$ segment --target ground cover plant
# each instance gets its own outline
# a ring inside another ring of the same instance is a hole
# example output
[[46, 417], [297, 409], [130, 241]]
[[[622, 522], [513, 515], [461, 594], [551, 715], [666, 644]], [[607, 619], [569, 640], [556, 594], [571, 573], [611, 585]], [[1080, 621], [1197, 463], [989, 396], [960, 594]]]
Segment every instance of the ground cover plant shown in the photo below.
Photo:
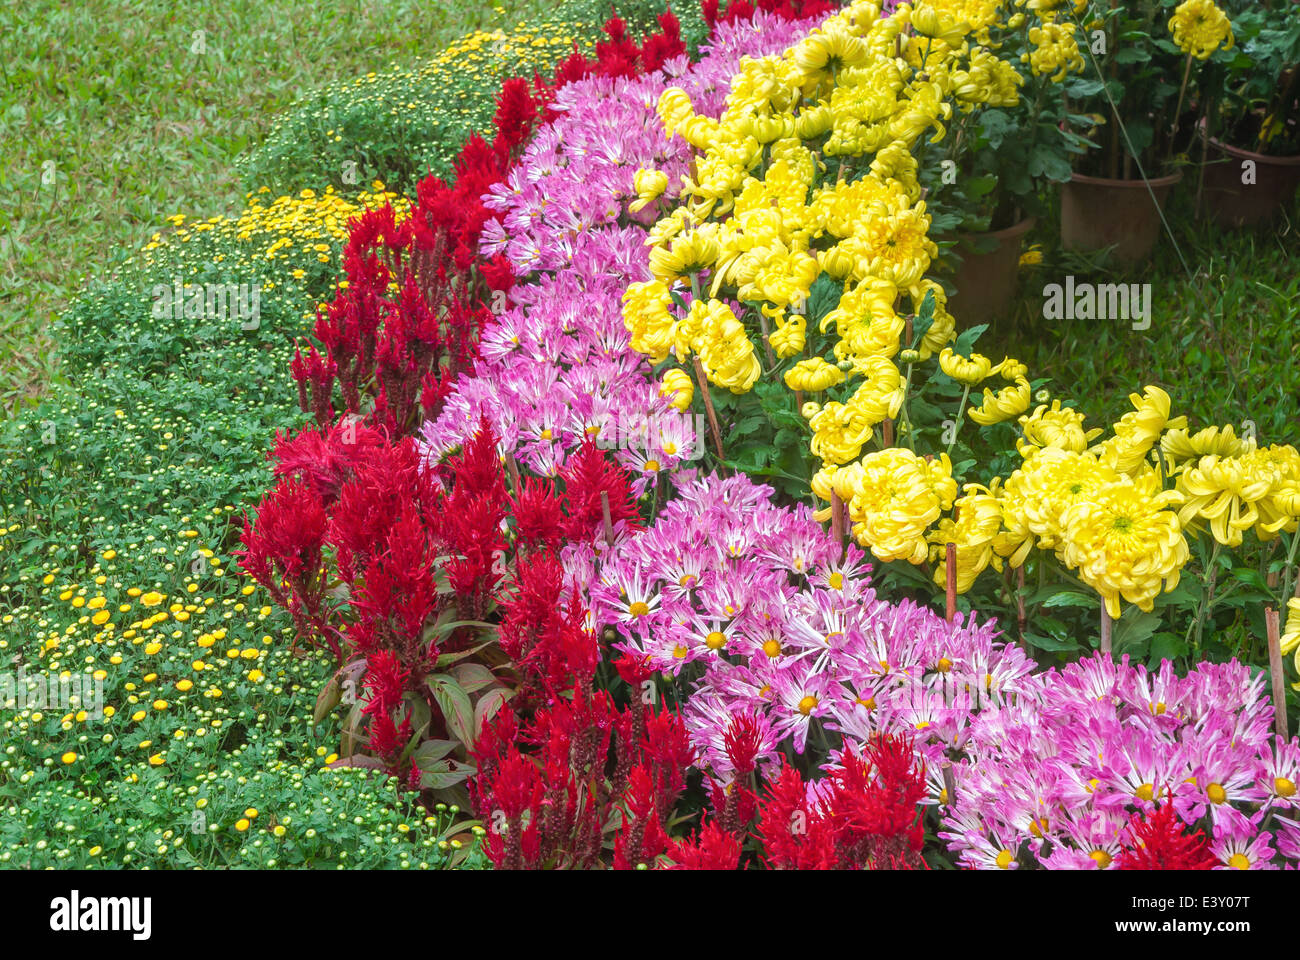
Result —
[[[470, 29], [510, 30], [521, 17], [535, 17], [538, 5], [517, 0], [486, 4], [450, 0], [433, 8], [412, 1], [379, 5], [351, 2], [324, 10], [309, 4], [226, 4], [216, 11], [178, 5], [106, 2], [70, 9], [53, 2], [6, 8], [0, 19], [4, 69], [0, 73], [0, 129], [8, 146], [1, 164], [6, 199], [0, 206], [0, 403], [8, 412], [61, 374], [57, 356], [64, 343], [49, 329], [79, 292], [81, 279], [104, 272], [83, 268], [84, 262], [110, 263], [142, 245], [167, 216], [180, 212], [199, 217], [239, 212], [244, 191], [267, 186], [280, 193], [328, 186], [326, 179], [293, 184], [286, 179], [241, 177], [238, 161], [257, 153], [278, 114], [330, 81], [381, 72], [393, 63], [432, 56]], [[354, 193], [374, 179], [364, 175], [351, 183]]]
[[[1230, 236], [1196, 221], [1194, 185], [1166, 211], [1176, 229], [1153, 267], [1149, 328], [1046, 319], [1050, 283], [1064, 270], [1087, 284], [1132, 276], [1051, 241], [1053, 186], [1102, 144], [1106, 118], [1079, 112], [1097, 37], [1113, 14], [1082, 3], [708, 1], [585, 12], [498, 37], [472, 32], [429, 68], [334, 86], [288, 113], [244, 172], [289, 181], [294, 190], [252, 189], [239, 216], [174, 220], [65, 315], [68, 381], [1, 428], [0, 606], [6, 671], [0, 863], [58, 865], [596, 869], [1276, 869], [1300, 862], [1300, 742], [1293, 738], [1300, 617], [1300, 470], [1286, 377], [1261, 355], [1288, 352], [1295, 302], [1283, 223]], [[1039, 213], [1047, 233], [1021, 258], [1022, 299], [990, 325], [965, 325], [951, 288], [949, 231], [1002, 225], [1009, 209]], [[1231, 32], [1212, 3], [1143, 5], [1159, 54], [1230, 69], [1232, 38], [1261, 35], [1252, 12]], [[430, 78], [487, 47], [499, 68], [448, 92]], [[1211, 114], [1200, 74], [1169, 104], [1170, 116]], [[452, 91], [467, 105], [454, 119], [436, 108]], [[395, 121], [383, 107], [422, 91]], [[356, 142], [375, 151], [348, 171]]]

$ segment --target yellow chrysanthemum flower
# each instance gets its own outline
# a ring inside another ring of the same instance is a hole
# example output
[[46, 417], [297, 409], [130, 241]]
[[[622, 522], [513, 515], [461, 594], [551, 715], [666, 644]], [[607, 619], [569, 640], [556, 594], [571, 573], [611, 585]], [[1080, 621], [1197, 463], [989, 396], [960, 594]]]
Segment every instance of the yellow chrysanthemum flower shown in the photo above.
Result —
[[670, 313], [671, 297], [668, 287], [658, 280], [632, 283], [624, 293], [622, 314], [625, 326], [629, 332], [631, 345], [633, 349], [650, 357], [653, 364], [662, 362], [674, 345], [674, 319]]
[[1076, 568], [1081, 579], [1100, 594], [1112, 619], [1121, 617], [1121, 599], [1137, 605], [1142, 611], [1152, 611], [1155, 597], [1163, 590], [1173, 590], [1190, 553], [1176, 512], [1168, 507], [1179, 503], [1183, 497], [1175, 491], [1161, 491], [1159, 475], [1152, 470], [1135, 478], [1125, 474], [1103, 485], [1066, 509], [1060, 520], [1062, 530], [1061, 553], [1066, 565]]
[[1043, 448], [1051, 447], [1075, 453], [1083, 453], [1087, 448], [1089, 443], [1102, 433], [1101, 427], [1085, 431], [1083, 427], [1085, 415], [1073, 409], [1062, 408], [1059, 400], [1053, 400], [1050, 410], [1046, 405], [1037, 406], [1032, 415], [1019, 417], [1018, 422], [1024, 435], [1024, 440], [1017, 440], [1017, 448], [1023, 458], [1028, 459]]
[[947, 543], [955, 544], [956, 576], [955, 592], [962, 594], [969, 590], [980, 573], [992, 563], [1001, 570], [1001, 558], [994, 552], [994, 540], [1002, 525], [1002, 509], [995, 485], [993, 489], [976, 484], [968, 484], [964, 487], [965, 495], [954, 503], [955, 519], [943, 519], [927, 538], [932, 545], [931, 558], [935, 563], [934, 582], [940, 587], [945, 587], [947, 582], [945, 558]]
[[864, 456], [848, 506], [855, 538], [881, 561], [904, 560], [918, 564], [926, 560], [929, 550], [926, 534], [928, 527], [938, 519], [942, 512], [950, 508], [957, 494], [957, 486], [951, 475], [951, 464], [946, 454], [930, 462], [903, 448], [891, 448]]
[[[1293, 597], [1288, 600], [1287, 607], [1288, 613], [1283, 633], [1281, 637], [1281, 651], [1283, 655], [1288, 655], [1294, 650], [1300, 650], [1300, 598]], [[1296, 668], [1300, 671], [1300, 662]]]
[[686, 371], [678, 368], [673, 368], [666, 371], [663, 375], [660, 387], [660, 394], [668, 398], [670, 403], [676, 410], [683, 411], [689, 409], [694, 395], [694, 384], [692, 379]]
[[693, 337], [691, 348], [699, 356], [710, 382], [736, 393], [743, 393], [751, 388], [762, 372], [752, 342], [747, 335], [743, 324], [737, 319], [729, 306], [718, 300], [693, 302], [688, 318], [690, 330], [699, 332]]
[[838, 366], [827, 363], [823, 358], [817, 357], [800, 361], [784, 375], [784, 381], [790, 389], [811, 392], [818, 392], [840, 383], [845, 379], [845, 373]]
[[1271, 460], [1276, 469], [1275, 481], [1268, 497], [1259, 503], [1260, 522], [1256, 532], [1261, 540], [1269, 541], [1282, 531], [1294, 533], [1300, 525], [1300, 453], [1292, 445], [1274, 445], [1261, 449], [1261, 454]]
[[629, 211], [635, 213], [656, 200], [665, 192], [668, 184], [667, 174], [660, 170], [646, 169], [640, 169], [635, 173], [633, 183], [638, 198], [629, 205]]
[[1114, 436], [1093, 448], [1100, 461], [1121, 473], [1133, 474], [1142, 468], [1152, 448], [1164, 430], [1185, 428], [1188, 424], [1185, 415], [1170, 419], [1171, 399], [1165, 391], [1155, 386], [1147, 386], [1142, 395], [1132, 394], [1129, 398], [1134, 410], [1121, 418], [1120, 422], [1114, 425]]
[[1171, 462], [1175, 464], [1209, 455], [1233, 457], [1255, 449], [1255, 440], [1236, 437], [1232, 425], [1222, 427], [1210, 426], [1191, 435], [1186, 428], [1166, 430], [1160, 441], [1163, 454]]
[[978, 353], [972, 353], [969, 358], [964, 358], [956, 354], [951, 348], [945, 347], [941, 352], [939, 358], [940, 369], [947, 375], [960, 383], [973, 386], [978, 384], [990, 376], [993, 368], [992, 360]]
[[1270, 494], [1278, 477], [1277, 469], [1268, 457], [1253, 451], [1240, 457], [1205, 456], [1179, 474], [1176, 489], [1186, 498], [1179, 512], [1179, 521], [1185, 526], [1197, 521], [1209, 521], [1210, 534], [1221, 544], [1235, 548], [1242, 543], [1243, 533], [1259, 521], [1258, 503]]
[[1017, 515], [1045, 549], [1057, 549], [1062, 532], [1061, 519], [1067, 509], [1079, 500], [1088, 497], [1099, 487], [1117, 478], [1119, 474], [1088, 453], [1078, 454], [1048, 447], [1028, 461], [1008, 478], [1004, 486], [1004, 516], [1011, 517], [1013, 503]]
[[1231, 49], [1235, 43], [1230, 20], [1211, 0], [1185, 0], [1176, 9], [1168, 24], [1176, 45], [1185, 52], [1200, 60], [1205, 60], [1220, 48]]
[[1020, 376], [1013, 385], [1003, 388], [996, 393], [986, 388], [982, 406], [968, 411], [971, 420], [984, 426], [1002, 422], [1015, 418], [1027, 410], [1031, 401], [1031, 386], [1028, 380]]

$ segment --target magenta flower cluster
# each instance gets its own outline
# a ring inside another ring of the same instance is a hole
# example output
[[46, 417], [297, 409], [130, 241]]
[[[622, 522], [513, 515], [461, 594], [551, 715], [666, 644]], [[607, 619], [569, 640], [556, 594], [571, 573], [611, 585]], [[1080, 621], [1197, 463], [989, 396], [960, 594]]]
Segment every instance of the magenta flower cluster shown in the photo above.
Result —
[[1017, 647], [995, 641], [995, 624], [947, 623], [931, 610], [906, 601], [895, 604], [878, 599], [868, 580], [871, 567], [854, 544], [843, 549], [802, 505], [790, 509], [771, 503], [772, 490], [739, 476], [725, 480], [712, 476], [682, 485], [650, 530], [617, 544], [588, 585], [594, 620], [616, 626], [619, 649], [668, 676], [686, 675], [696, 680], [683, 712], [706, 771], [725, 782], [730, 774], [723, 739], [731, 716], [747, 712], [759, 718], [769, 759], [783, 741], [802, 754], [810, 738], [840, 733], [848, 744], [861, 745], [876, 730], [903, 731], [914, 737], [929, 766], [939, 772], [949, 749], [961, 749], [977, 712], [1033, 688], [1032, 664]]
[[[689, 169], [691, 149], [681, 138], [667, 139], [655, 108], [662, 91], [672, 85], [685, 89], [701, 112], [720, 116], [739, 59], [783, 50], [815, 25], [813, 21], [793, 23], [760, 13], [754, 19], [720, 26], [699, 63], [676, 57], [659, 71], [634, 79], [591, 78], [564, 86], [553, 104], [561, 115], [539, 131], [507, 179], [485, 198], [485, 204], [503, 215], [502, 223], [489, 222], [480, 248], [486, 256], [507, 255], [518, 281], [511, 292], [512, 304], [483, 335], [481, 355], [472, 372], [459, 380], [440, 417], [424, 429], [429, 454], [436, 459], [465, 442], [485, 415], [500, 438], [502, 449], [538, 475], [553, 476], [588, 435], [617, 433], [621, 424], [651, 422], [644, 443], [620, 444], [614, 456], [638, 475], [635, 491], [642, 494], [666, 472], [690, 464], [686, 457], [704, 443], [690, 417], [677, 417], [663, 398], [646, 357], [631, 349], [622, 317], [622, 296], [629, 282], [650, 279], [646, 234], [657, 213], [653, 205], [632, 216], [626, 208], [634, 198], [633, 176], [642, 166], [664, 170], [673, 184]], [[660, 203], [671, 203], [676, 191], [671, 188]]]
[[1265, 869], [1278, 853], [1293, 861], [1300, 853], [1300, 836], [1294, 820], [1300, 776], [1300, 742], [1284, 743], [1271, 735], [1272, 710], [1263, 693], [1263, 679], [1241, 663], [1201, 664], [1185, 677], [1176, 676], [1167, 660], [1158, 672], [1097, 656], [1031, 677], [1031, 694], [999, 710], [982, 712], [972, 723], [961, 761], [954, 767], [956, 795], [945, 810], [941, 835], [965, 865], [1013, 867], [1031, 861], [1050, 868], [1094, 868], [1107, 866], [1117, 854], [1134, 817], [1151, 813], [1157, 804], [1171, 803], [1185, 824], [1204, 824], [1214, 853], [1225, 867]]

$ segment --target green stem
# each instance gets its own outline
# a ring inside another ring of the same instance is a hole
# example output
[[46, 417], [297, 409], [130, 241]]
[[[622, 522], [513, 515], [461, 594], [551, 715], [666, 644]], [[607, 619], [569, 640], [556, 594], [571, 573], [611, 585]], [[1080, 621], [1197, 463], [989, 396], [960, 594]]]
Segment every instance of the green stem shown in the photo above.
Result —
[[[1297, 553], [1297, 549], [1300, 545], [1300, 527], [1292, 535], [1292, 539], [1283, 571], [1281, 602], [1281, 606], [1285, 607], [1288, 599], [1294, 594], [1296, 586], [1292, 571]], [[1299, 570], [1296, 575], [1300, 575]]]
[[1202, 593], [1202, 600], [1198, 610], [1194, 628], [1194, 639], [1193, 652], [1198, 658], [1202, 642], [1205, 622], [1213, 606], [1215, 584], [1217, 576], [1217, 566], [1216, 562], [1221, 548], [1220, 542], [1216, 538], [1209, 559], [1205, 583]]
[[900, 435], [906, 429], [908, 447], [915, 454], [915, 441], [907, 405], [910, 394], [911, 381], [914, 365], [910, 362], [907, 366], [904, 390], [904, 396], [900, 410], [899, 429]]
[[1174, 149], [1174, 142], [1178, 132], [1182, 106], [1188, 84], [1193, 57], [1191, 53], [1188, 53], [1176, 108], [1173, 115], [1173, 121], [1170, 133], [1170, 150]]
[[971, 384], [968, 383], [964, 385], [962, 398], [959, 407], [957, 420], [954, 428], [953, 437], [947, 447], [946, 454], [950, 456], [958, 434], [964, 422], [966, 405], [968, 400], [971, 388]]

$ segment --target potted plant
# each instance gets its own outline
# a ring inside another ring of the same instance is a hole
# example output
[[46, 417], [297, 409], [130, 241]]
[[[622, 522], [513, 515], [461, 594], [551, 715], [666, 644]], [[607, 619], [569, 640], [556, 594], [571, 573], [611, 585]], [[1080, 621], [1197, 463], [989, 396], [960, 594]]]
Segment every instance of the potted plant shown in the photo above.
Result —
[[[1073, 29], [1060, 23], [1055, 12], [1042, 6], [1021, 11], [990, 27], [989, 46], [1017, 70], [1018, 97], [980, 106], [959, 116], [940, 160], [928, 170], [923, 182], [943, 200], [944, 212], [935, 214], [934, 229], [946, 232], [957, 263], [950, 278], [956, 291], [949, 300], [954, 314], [973, 324], [992, 322], [1005, 313], [1013, 297], [1023, 239], [1043, 212], [1047, 185], [1067, 182], [1072, 175], [1071, 158], [1096, 145], [1072, 130], [1062, 81], [1084, 69], [1085, 62], [1077, 44], [1070, 44], [1064, 35]], [[1049, 36], [1058, 38], [1050, 58], [1040, 55]]]
[[1222, 226], [1239, 227], [1270, 219], [1293, 197], [1300, 182], [1300, 5], [1292, 2], [1232, 0], [1227, 6], [1238, 45], [1230, 51], [1220, 50], [1210, 58], [1201, 80], [1201, 180], [1198, 186], [1198, 209]]
[[1187, 152], [1196, 123], [1184, 121], [1185, 110], [1193, 112], [1188, 94], [1194, 87], [1205, 57], [1234, 41], [1228, 18], [1209, 0], [1134, 0], [1121, 5], [1118, 0], [1092, 0], [1074, 22], [1084, 37], [1092, 74], [1066, 83], [1066, 92], [1079, 113], [1089, 115], [1096, 122], [1090, 133], [1101, 132], [1102, 149], [1084, 155], [1061, 193], [1062, 243], [1066, 249], [1089, 252], [1111, 248], [1120, 262], [1135, 263], [1146, 259], [1158, 238], [1166, 198], [1183, 175], [1174, 158]]

